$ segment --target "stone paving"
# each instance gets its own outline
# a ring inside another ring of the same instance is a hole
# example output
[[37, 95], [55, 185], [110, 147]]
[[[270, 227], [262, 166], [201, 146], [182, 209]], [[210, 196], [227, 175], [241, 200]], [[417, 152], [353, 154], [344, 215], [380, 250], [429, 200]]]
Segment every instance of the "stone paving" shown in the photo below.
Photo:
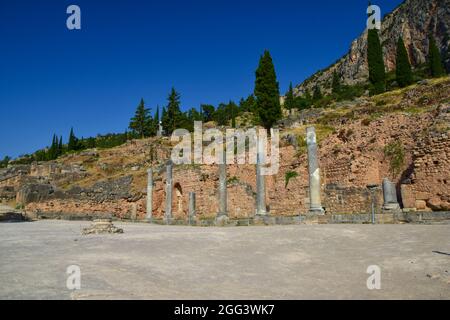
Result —
[[[286, 226], [207, 228], [124, 223], [115, 223], [125, 234], [81, 236], [82, 229], [89, 226], [90, 222], [50, 221], [0, 224], [0, 299], [7, 299], [383, 299], [450, 299], [450, 225], [294, 225]], [[81, 267], [81, 290], [71, 291], [66, 288], [67, 268], [70, 264]], [[377, 265], [381, 270], [381, 290], [367, 290], [367, 267]]]

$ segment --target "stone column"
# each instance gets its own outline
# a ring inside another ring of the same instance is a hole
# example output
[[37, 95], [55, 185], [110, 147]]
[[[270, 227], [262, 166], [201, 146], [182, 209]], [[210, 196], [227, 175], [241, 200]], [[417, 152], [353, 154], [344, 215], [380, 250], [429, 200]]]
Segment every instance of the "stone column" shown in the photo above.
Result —
[[157, 137], [162, 137], [163, 135], [163, 129], [161, 123], [162, 123], [161, 120], [158, 124]]
[[318, 159], [318, 150], [316, 134], [314, 127], [308, 127], [306, 132], [307, 136], [308, 163], [309, 177], [309, 187], [310, 205], [309, 214], [318, 214], [320, 215], [325, 214], [321, 204], [321, 192], [320, 175], [320, 171]]
[[148, 173], [147, 190], [147, 198], [146, 213], [146, 217], [147, 221], [151, 222], [152, 220], [152, 213], [153, 207], [152, 209], [153, 199], [153, 171], [150, 167], [147, 172]]
[[228, 218], [227, 203], [227, 173], [226, 168], [227, 170], [226, 159], [226, 154], [227, 153], [223, 152], [223, 164], [219, 164], [219, 188], [218, 192], [219, 196], [219, 210], [217, 214], [217, 220], [220, 221], [227, 220]]
[[172, 200], [173, 184], [172, 173], [173, 165], [172, 161], [169, 160], [166, 165], [166, 197], [164, 220], [165, 218], [166, 223], [170, 223], [172, 219]]
[[189, 225], [195, 219], [196, 213], [196, 195], [194, 192], [190, 192], [189, 195]]
[[382, 185], [383, 189], [383, 196], [384, 200], [383, 209], [386, 210], [396, 210], [400, 209], [400, 206], [397, 199], [397, 196], [395, 184], [391, 182], [388, 178], [384, 178], [383, 181]]
[[262, 139], [258, 139], [257, 146], [257, 153], [256, 176], [256, 216], [267, 216], [266, 206], [265, 181], [265, 177], [262, 173], [262, 168], [265, 162], [265, 152]]
[[132, 221], [136, 221], [137, 219], [137, 205], [136, 203], [132, 203], [131, 206], [131, 212], [130, 217]]

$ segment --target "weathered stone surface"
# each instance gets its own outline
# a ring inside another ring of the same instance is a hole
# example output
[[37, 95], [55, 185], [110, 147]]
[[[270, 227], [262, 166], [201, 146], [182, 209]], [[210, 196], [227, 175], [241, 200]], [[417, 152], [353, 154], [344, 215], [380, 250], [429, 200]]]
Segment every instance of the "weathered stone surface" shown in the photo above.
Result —
[[49, 184], [32, 184], [23, 186], [21, 190], [17, 193], [16, 202], [25, 205], [34, 202], [38, 202], [49, 199], [51, 198], [55, 191], [54, 187]]

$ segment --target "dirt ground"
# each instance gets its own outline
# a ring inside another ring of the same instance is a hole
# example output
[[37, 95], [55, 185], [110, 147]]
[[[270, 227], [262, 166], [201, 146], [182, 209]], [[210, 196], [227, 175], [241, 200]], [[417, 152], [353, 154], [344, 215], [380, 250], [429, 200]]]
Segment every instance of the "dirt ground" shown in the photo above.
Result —
[[[450, 299], [450, 225], [423, 226], [415, 225], [316, 225], [222, 228], [200, 228], [117, 223], [124, 230], [124, 234], [114, 235], [81, 236], [81, 228], [91, 225], [85, 222], [51, 221], [0, 224], [0, 299], [301, 299]], [[79, 266], [81, 273], [81, 290], [69, 290], [66, 285], [69, 276], [66, 272], [70, 265]], [[367, 284], [369, 266], [379, 266], [381, 289], [369, 290]]]

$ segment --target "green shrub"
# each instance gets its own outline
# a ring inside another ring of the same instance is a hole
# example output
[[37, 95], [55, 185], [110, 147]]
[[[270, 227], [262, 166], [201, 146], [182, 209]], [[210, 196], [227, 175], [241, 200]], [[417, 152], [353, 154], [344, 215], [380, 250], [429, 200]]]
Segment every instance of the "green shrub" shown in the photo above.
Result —
[[290, 180], [294, 178], [298, 177], [298, 173], [293, 171], [288, 171], [287, 173], [286, 171], [285, 178], [285, 188], [287, 188]]
[[400, 173], [401, 169], [404, 164], [405, 160], [405, 153], [404, 148], [401, 142], [402, 141], [397, 140], [392, 142], [385, 146], [384, 150], [384, 154], [386, 158], [388, 158], [390, 165], [390, 169], [391, 173], [394, 177], [396, 176]]

